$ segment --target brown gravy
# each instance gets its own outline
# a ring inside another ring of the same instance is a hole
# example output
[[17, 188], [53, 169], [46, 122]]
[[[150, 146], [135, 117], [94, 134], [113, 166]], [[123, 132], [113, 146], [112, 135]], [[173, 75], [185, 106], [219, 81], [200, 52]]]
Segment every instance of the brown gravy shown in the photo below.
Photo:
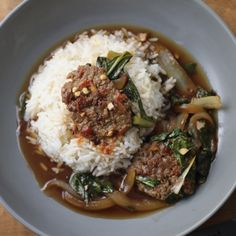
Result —
[[[19, 145], [23, 154], [39, 185], [41, 187], [48, 181], [55, 178], [68, 182], [70, 176], [72, 172], [70, 168], [63, 165], [59, 168], [63, 170], [57, 174], [51, 169], [57, 167], [57, 163], [52, 162], [49, 158], [36, 152], [35, 146], [29, 143], [26, 138], [27, 134], [26, 129], [27, 124], [23, 121], [21, 121], [21, 129], [17, 137], [18, 137]], [[62, 196], [62, 190], [55, 188], [51, 188], [46, 194], [61, 203], [65, 206], [73, 210], [86, 215], [95, 217], [110, 218], [118, 218], [120, 219], [137, 217], [146, 215], [152, 212], [144, 213], [131, 212], [122, 209], [118, 207], [114, 207], [107, 210], [92, 212], [81, 210], [63, 201]], [[158, 37], [160, 42], [172, 51], [173, 54], [178, 54], [180, 63], [187, 63], [196, 62], [196, 60], [191, 56], [182, 48], [171, 40], [160, 34], [144, 28], [137, 27], [123, 26], [123, 27], [136, 33], [141, 32], [147, 32], [149, 36], [154, 37]], [[197, 72], [192, 78], [195, 84], [199, 85], [205, 89], [209, 91], [210, 86], [208, 81], [199, 64], [198, 64], [197, 68]], [[27, 91], [29, 84], [29, 79], [31, 75], [35, 72], [45, 59], [49, 57], [50, 53], [56, 48], [64, 43], [61, 42], [47, 52], [45, 56], [34, 65], [26, 81], [22, 87], [20, 93]], [[101, 26], [99, 27], [95, 27], [95, 29], [105, 29], [111, 31], [122, 28], [119, 26]], [[143, 198], [143, 194], [133, 190], [130, 194], [135, 198]], [[74, 35], [63, 41], [73, 41], [75, 36]], [[144, 196], [147, 198], [147, 195]]]

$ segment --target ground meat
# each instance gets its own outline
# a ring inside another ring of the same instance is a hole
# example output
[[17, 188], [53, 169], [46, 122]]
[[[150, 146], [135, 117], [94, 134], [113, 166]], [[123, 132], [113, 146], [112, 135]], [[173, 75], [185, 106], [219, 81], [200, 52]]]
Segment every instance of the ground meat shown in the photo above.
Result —
[[104, 70], [100, 68], [88, 64], [84, 66], [79, 66], [77, 70], [71, 72], [67, 77], [67, 81], [61, 91], [62, 97], [62, 101], [66, 104], [69, 111], [72, 112], [72, 118], [75, 124], [75, 131], [85, 137], [97, 144], [101, 143], [101, 141], [109, 137], [113, 137], [119, 135], [123, 135], [132, 125], [131, 108], [131, 104], [126, 95], [121, 92], [114, 87], [113, 82], [108, 79]]
[[135, 169], [137, 175], [153, 178], [151, 179], [157, 179], [160, 183], [156, 187], [152, 188], [148, 186], [137, 181], [137, 185], [139, 190], [146, 193], [151, 196], [164, 201], [171, 192], [171, 187], [175, 184], [177, 179], [181, 174], [181, 166], [173, 155], [171, 151], [168, 147], [161, 143], [154, 142], [152, 143], [148, 143], [144, 145], [136, 155], [134, 159], [133, 165]]

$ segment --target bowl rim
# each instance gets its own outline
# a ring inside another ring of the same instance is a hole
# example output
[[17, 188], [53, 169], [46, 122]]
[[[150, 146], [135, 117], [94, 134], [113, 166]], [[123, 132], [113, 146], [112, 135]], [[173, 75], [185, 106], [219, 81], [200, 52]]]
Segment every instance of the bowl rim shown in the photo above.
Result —
[[[191, 232], [201, 225], [207, 220], [222, 207], [222, 206], [227, 200], [236, 188], [236, 181], [229, 190], [221, 200], [215, 207], [215, 208], [204, 217], [188, 228], [177, 235], [186, 235], [186, 234]], [[221, 27], [227, 34], [231, 39], [235, 46], [236, 46], [236, 38], [234, 35], [234, 33], [230, 30], [228, 26], [218, 14], [212, 9], [203, 1], [194, 0], [194, 3], [197, 4], [205, 11], [214, 18]], [[48, 235], [27, 221], [19, 214], [3, 199], [1, 195], [0, 196], [0, 204], [19, 222], [35, 233], [39, 235]], [[18, 12], [24, 10], [24, 9], [29, 3], [33, 1], [34, 0], [24, 0], [19, 4], [12, 10], [8, 13], [0, 23], [0, 30], [12, 18], [17, 16]]]

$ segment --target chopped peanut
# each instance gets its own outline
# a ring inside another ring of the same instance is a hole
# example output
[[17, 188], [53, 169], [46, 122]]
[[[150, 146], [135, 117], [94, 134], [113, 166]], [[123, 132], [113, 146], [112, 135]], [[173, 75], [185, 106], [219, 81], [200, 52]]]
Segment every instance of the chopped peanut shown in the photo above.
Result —
[[93, 93], [95, 93], [97, 90], [96, 86], [92, 85], [90, 88]]
[[79, 97], [81, 93], [82, 92], [78, 91], [73, 94], [77, 97]]
[[107, 78], [108, 77], [104, 74], [103, 73], [100, 77], [101, 80], [106, 80]]
[[206, 122], [198, 121], [196, 123], [196, 128], [199, 130], [205, 127], [205, 123]]
[[84, 87], [82, 90], [82, 93], [86, 94], [84, 95], [89, 94], [89, 92], [88, 88]]
[[79, 114], [81, 115], [79, 116], [84, 117], [85, 113], [86, 112], [83, 112]]
[[114, 107], [113, 103], [110, 102], [107, 106], [108, 110], [112, 110]]
[[108, 132], [107, 136], [111, 137], [113, 134], [113, 130], [112, 130], [108, 131]]
[[179, 151], [179, 153], [182, 155], [184, 155], [190, 150], [186, 148], [181, 148]]
[[77, 90], [77, 88], [75, 87], [74, 88], [73, 86], [72, 91], [74, 94]]
[[139, 33], [138, 35], [139, 39], [141, 42], [145, 42], [147, 39], [147, 33]]

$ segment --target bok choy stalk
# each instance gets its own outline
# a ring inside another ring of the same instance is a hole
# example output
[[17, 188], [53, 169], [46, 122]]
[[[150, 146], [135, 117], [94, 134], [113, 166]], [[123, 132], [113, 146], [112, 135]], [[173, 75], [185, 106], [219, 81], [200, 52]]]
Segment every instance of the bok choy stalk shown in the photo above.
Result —
[[185, 71], [180, 65], [169, 50], [163, 46], [159, 44], [157, 47], [158, 54], [158, 58], [159, 62], [162, 67], [166, 72], [169, 77], [174, 77], [176, 80], [176, 88], [180, 94], [185, 96], [187, 97], [191, 96], [195, 93], [196, 89], [196, 87]]

